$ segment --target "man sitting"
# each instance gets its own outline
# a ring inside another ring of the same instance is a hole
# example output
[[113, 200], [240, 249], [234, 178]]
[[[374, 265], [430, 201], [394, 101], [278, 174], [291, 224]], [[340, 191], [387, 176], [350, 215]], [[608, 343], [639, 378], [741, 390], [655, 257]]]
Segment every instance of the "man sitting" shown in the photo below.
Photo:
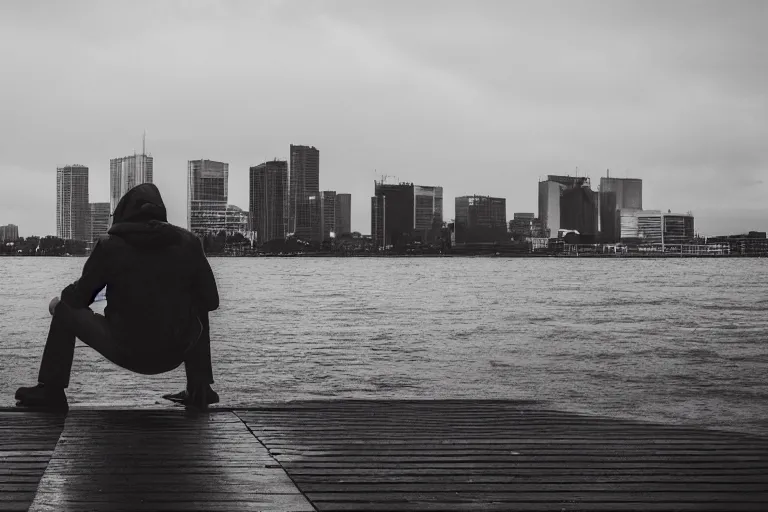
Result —
[[[184, 362], [187, 379], [186, 391], [164, 397], [200, 409], [220, 400], [210, 386], [213, 382], [208, 313], [218, 308], [219, 298], [215, 280], [199, 239], [189, 231], [168, 223], [166, 210], [157, 187], [152, 184], [141, 184], [128, 191], [118, 204], [113, 215], [113, 224], [106, 238], [99, 241], [85, 263], [81, 277], [62, 291], [60, 299], [52, 299], [49, 309], [53, 315], [36, 386], [19, 388], [15, 394], [19, 406], [59, 410], [68, 410], [66, 394], [74, 355], [75, 342], [78, 338], [117, 365], [137, 373], [150, 375], [171, 371]], [[105, 285], [107, 304], [103, 316], [88, 308]]]

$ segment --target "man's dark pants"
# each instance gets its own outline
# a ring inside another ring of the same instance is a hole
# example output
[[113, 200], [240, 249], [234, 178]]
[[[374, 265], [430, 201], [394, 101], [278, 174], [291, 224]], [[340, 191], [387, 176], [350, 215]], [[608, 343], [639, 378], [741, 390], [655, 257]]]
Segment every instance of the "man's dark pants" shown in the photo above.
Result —
[[137, 352], [134, 345], [120, 340], [120, 336], [115, 336], [106, 318], [102, 315], [95, 313], [89, 308], [75, 309], [60, 301], [55, 309], [44, 351], [38, 379], [39, 382], [54, 387], [68, 387], [74, 353], [76, 337], [114, 363], [136, 373], [151, 375], [162, 373], [175, 369], [183, 362], [185, 366], [188, 384], [213, 384], [208, 313], [198, 315], [199, 319], [191, 329], [193, 333], [177, 350], [156, 354]]

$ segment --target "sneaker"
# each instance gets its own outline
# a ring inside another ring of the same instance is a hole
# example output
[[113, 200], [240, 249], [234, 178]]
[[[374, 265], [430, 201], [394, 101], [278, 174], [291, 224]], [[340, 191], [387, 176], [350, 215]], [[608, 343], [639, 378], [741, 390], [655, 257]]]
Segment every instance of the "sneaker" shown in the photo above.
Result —
[[16, 391], [15, 396], [17, 402], [16, 406], [55, 411], [68, 411], [68, 403], [64, 388], [58, 387], [46, 386], [41, 383], [35, 386], [29, 387], [21, 387]]
[[214, 404], [219, 402], [219, 396], [208, 383], [193, 390], [186, 389], [174, 394], [169, 394], [163, 395], [164, 399], [190, 407], [194, 407], [204, 409], [209, 405]]

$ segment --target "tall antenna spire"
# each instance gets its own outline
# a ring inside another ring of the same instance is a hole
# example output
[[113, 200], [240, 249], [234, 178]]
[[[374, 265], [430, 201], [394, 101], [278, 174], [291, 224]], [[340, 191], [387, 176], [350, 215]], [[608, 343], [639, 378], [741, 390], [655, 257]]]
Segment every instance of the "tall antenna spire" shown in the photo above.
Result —
[[146, 128], [143, 133], [142, 144], [142, 155], [146, 155], [145, 143], [146, 139]]

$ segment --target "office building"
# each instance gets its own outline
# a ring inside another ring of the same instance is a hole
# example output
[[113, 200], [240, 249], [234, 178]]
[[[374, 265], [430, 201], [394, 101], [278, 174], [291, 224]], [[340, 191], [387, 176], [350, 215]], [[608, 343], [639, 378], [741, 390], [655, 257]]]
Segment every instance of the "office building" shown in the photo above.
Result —
[[609, 243], [617, 241], [621, 239], [620, 211], [627, 212], [631, 210], [638, 211], [642, 210], [642, 179], [612, 178], [608, 176], [601, 177], [598, 195], [599, 205], [599, 229], [602, 241]]
[[598, 202], [597, 195], [590, 187], [590, 179], [586, 177], [578, 177], [555, 175], [548, 175], [546, 180], [539, 182], [539, 216], [544, 230], [549, 232], [551, 237], [557, 237], [560, 230], [577, 230], [581, 234], [590, 237], [596, 237], [598, 230]]
[[695, 236], [694, 229], [694, 218], [692, 214], [663, 213], [657, 210], [644, 210], [628, 209], [619, 211], [619, 217], [621, 233], [621, 241], [626, 243], [655, 244], [667, 245], [672, 244], [682, 244], [691, 242]]
[[228, 192], [228, 163], [202, 159], [188, 161], [187, 204], [187, 228], [198, 236], [203, 236], [209, 234], [216, 234], [222, 231], [226, 231], [226, 223]]
[[337, 237], [338, 235], [351, 233], [351, 194], [345, 193], [336, 194], [336, 215], [335, 224]]
[[389, 184], [382, 182], [375, 181], [375, 194], [371, 199], [371, 226], [372, 238], [377, 247], [392, 246], [413, 241], [429, 242], [433, 238], [439, 236], [443, 218], [443, 192], [442, 187], [429, 186], [416, 186], [411, 183]]
[[19, 239], [19, 235], [18, 226], [13, 224], [7, 224], [9, 225], [0, 226], [0, 242], [14, 241]]
[[236, 233], [247, 235], [249, 230], [249, 219], [250, 217], [249, 212], [243, 210], [235, 205], [227, 205], [226, 210], [226, 217], [224, 230], [228, 235], [232, 235]]
[[320, 193], [321, 203], [321, 228], [323, 235], [322, 241], [327, 241], [336, 235], [336, 191], [324, 191]]
[[570, 189], [582, 187], [589, 179], [585, 177], [576, 177], [556, 175], [548, 175], [547, 180], [539, 181], [539, 191], [538, 204], [539, 208], [538, 217], [541, 221], [544, 229], [549, 231], [551, 237], [556, 237], [558, 232], [561, 228], [561, 198], [564, 191]]
[[288, 222], [288, 161], [275, 159], [250, 168], [250, 182], [249, 197], [250, 222], [249, 231], [255, 232], [255, 241], [260, 245], [269, 241], [277, 239], [284, 240], [287, 234]]
[[564, 189], [560, 199], [560, 229], [579, 231], [581, 243], [596, 242], [598, 235], [598, 194], [590, 188], [588, 180], [582, 186]]
[[100, 202], [96, 203], [89, 203], [89, 223], [88, 240], [95, 242], [101, 238], [106, 237], [109, 228], [110, 206], [110, 202]]
[[56, 218], [57, 227], [56, 234], [58, 238], [82, 241], [88, 241], [89, 221], [89, 168], [81, 165], [71, 165], [57, 168], [57, 195]]
[[436, 186], [414, 186], [414, 236], [422, 241], [426, 241], [430, 232], [441, 227], [443, 219], [443, 191], [442, 187]]
[[455, 198], [455, 243], [482, 242], [492, 242], [508, 240], [506, 217], [506, 199], [476, 195], [474, 196], [463, 196]]
[[112, 215], [119, 201], [125, 194], [130, 189], [140, 184], [153, 182], [153, 157], [144, 153], [119, 158], [110, 159], [110, 226], [112, 222]]
[[313, 147], [297, 145], [290, 145], [290, 173], [289, 178], [290, 182], [289, 203], [289, 230], [295, 237], [306, 241], [319, 242], [322, 238], [320, 210], [319, 173], [319, 151]]
[[415, 218], [414, 185], [409, 183], [395, 184], [387, 184], [383, 182], [375, 182], [375, 194], [371, 199], [371, 225], [372, 241], [376, 247], [387, 247], [403, 243], [411, 238], [414, 228]]
[[527, 238], [549, 238], [550, 234], [544, 230], [542, 223], [533, 213], [514, 213], [513, 218], [509, 223], [509, 234], [516, 240], [524, 240]]

